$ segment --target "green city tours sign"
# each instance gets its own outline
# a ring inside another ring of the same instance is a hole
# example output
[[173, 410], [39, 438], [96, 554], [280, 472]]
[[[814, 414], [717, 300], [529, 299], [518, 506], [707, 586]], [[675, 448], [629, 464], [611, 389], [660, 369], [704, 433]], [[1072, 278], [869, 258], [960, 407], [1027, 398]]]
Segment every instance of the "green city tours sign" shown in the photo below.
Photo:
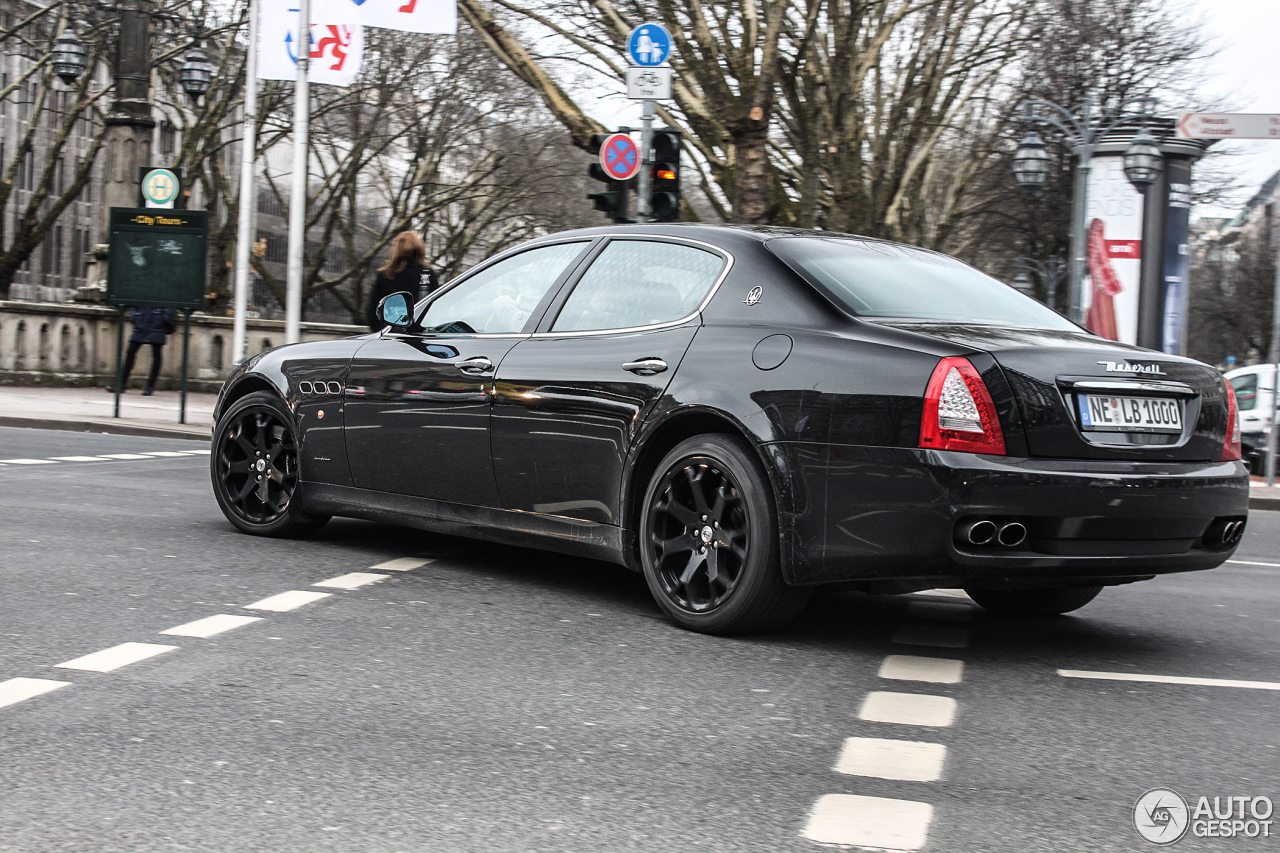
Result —
[[107, 303], [118, 306], [156, 307], [194, 310], [203, 307], [205, 298], [208, 248], [208, 215], [206, 211], [151, 208], [113, 208], [110, 212], [109, 255], [107, 281]]

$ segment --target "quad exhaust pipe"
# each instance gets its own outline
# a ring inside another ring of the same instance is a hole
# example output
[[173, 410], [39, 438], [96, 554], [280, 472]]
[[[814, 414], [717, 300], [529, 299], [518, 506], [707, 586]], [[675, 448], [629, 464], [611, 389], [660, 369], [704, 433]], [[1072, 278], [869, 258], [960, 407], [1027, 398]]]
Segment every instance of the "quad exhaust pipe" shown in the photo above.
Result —
[[1009, 548], [1016, 547], [1024, 542], [1027, 534], [1026, 528], [1021, 522], [1011, 521], [998, 523], [988, 519], [977, 519], [962, 523], [957, 529], [957, 539], [963, 544], [981, 547], [996, 544]]

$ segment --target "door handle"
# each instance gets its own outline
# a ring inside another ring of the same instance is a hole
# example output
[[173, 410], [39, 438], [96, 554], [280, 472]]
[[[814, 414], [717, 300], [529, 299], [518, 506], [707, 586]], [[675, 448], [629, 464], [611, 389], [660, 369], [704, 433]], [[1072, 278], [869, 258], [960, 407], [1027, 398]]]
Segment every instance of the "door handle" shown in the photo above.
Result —
[[459, 370], [465, 373], [476, 374], [483, 374], [492, 371], [494, 366], [492, 362], [485, 356], [479, 356], [461, 360], [456, 365]]
[[649, 357], [622, 364], [623, 369], [639, 375], [647, 376], [665, 372], [668, 368], [667, 363], [660, 358], [654, 357]]

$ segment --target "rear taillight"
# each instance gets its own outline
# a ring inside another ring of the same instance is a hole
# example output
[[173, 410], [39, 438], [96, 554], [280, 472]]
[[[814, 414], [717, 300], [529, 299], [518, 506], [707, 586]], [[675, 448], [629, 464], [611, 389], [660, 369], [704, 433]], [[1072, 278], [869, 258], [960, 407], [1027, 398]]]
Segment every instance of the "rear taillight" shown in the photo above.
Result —
[[1234, 389], [1230, 382], [1224, 380], [1228, 411], [1226, 436], [1220, 461], [1235, 461], [1242, 459], [1241, 432], [1238, 407]]
[[923, 448], [962, 451], [1003, 456], [1006, 452], [1002, 431], [992, 398], [979, 373], [965, 357], [943, 358], [934, 370], [926, 389], [919, 444]]

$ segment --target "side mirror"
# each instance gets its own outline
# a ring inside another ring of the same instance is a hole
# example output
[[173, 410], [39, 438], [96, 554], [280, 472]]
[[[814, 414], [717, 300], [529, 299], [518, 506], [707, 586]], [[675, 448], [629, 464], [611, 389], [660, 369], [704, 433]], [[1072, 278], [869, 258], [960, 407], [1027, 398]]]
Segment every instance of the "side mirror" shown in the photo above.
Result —
[[407, 292], [397, 292], [382, 299], [377, 308], [377, 315], [380, 321], [391, 327], [399, 329], [405, 328], [410, 324], [412, 317], [412, 296]]

